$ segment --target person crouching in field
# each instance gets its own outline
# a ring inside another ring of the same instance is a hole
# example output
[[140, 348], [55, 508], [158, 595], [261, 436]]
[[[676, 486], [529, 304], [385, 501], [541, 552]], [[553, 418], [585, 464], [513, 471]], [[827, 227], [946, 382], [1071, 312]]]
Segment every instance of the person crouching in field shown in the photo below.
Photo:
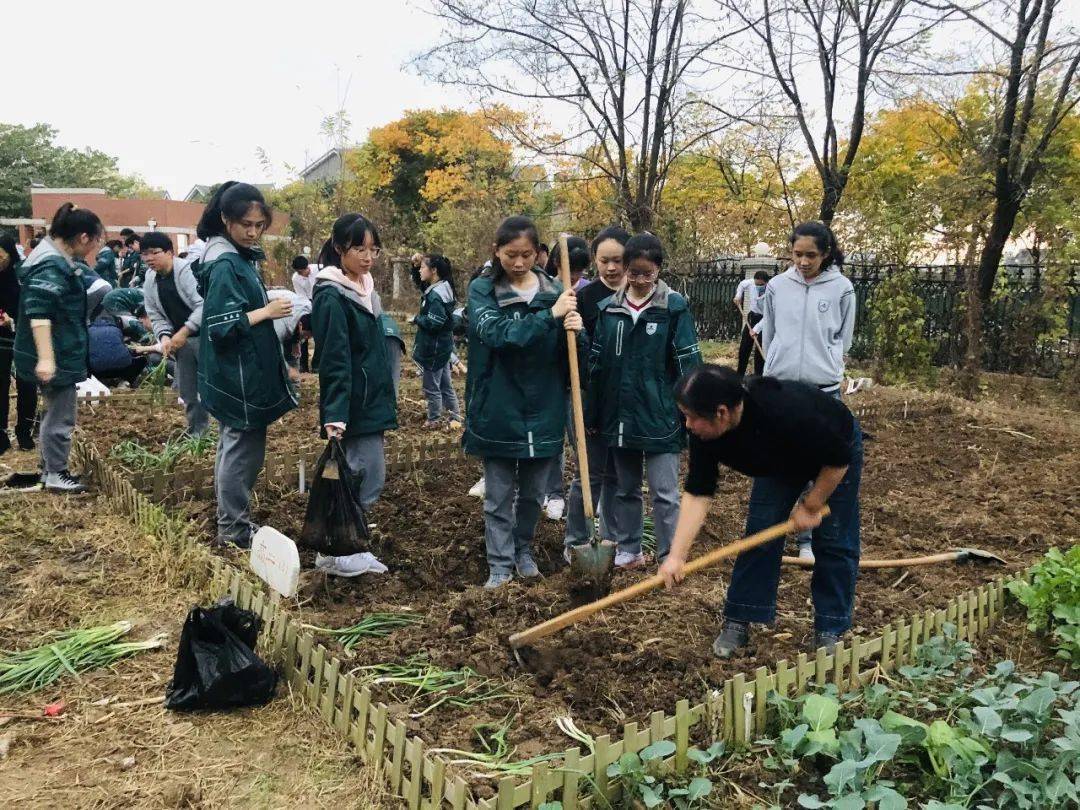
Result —
[[199, 340], [203, 311], [203, 300], [198, 291], [198, 285], [190, 262], [174, 258], [173, 244], [168, 236], [159, 232], [145, 233], [140, 242], [143, 259], [148, 268], [143, 287], [144, 305], [156, 339], [160, 342], [163, 358], [174, 358], [177, 387], [184, 404], [188, 435], [199, 436], [208, 429], [209, 415], [199, 399], [198, 386], [199, 354]]
[[[364, 510], [370, 510], [379, 498], [385, 483], [384, 433], [398, 428], [395, 389], [381, 315], [382, 309], [371, 271], [382, 249], [376, 226], [357, 212], [338, 217], [319, 257], [320, 268], [315, 280], [311, 321], [320, 386], [320, 424], [327, 437], [340, 439], [351, 473], [361, 475], [358, 497]], [[368, 552], [339, 556], [317, 555], [316, 566], [327, 574], [345, 577], [386, 570]]]
[[607, 517], [607, 525], [618, 545], [614, 564], [629, 569], [646, 563], [642, 549], [643, 523], [642, 481], [643, 469], [648, 482], [656, 535], [656, 559], [662, 563], [670, 549], [679, 512], [678, 474], [680, 453], [685, 444], [685, 432], [672, 389], [680, 376], [702, 363], [692, 317], [686, 299], [658, 279], [665, 257], [659, 239], [650, 234], [637, 234], [626, 243], [622, 256], [628, 278], [624, 287], [600, 303], [589, 356], [587, 429], [595, 430], [610, 450], [614, 475], [613, 514]]
[[232, 181], [223, 184], [207, 204], [196, 232], [207, 244], [196, 271], [199, 292], [203, 299], [202, 324], [199, 333], [199, 396], [206, 410], [220, 422], [220, 430], [215, 467], [218, 542], [249, 548], [253, 531], [249, 510], [251, 493], [265, 459], [267, 427], [297, 405], [297, 397], [290, 383], [281, 345], [272, 321], [291, 316], [291, 301], [268, 298], [257, 264], [264, 257], [257, 245], [271, 220], [271, 211], [260, 191], [251, 185]]
[[86, 258], [96, 256], [104, 230], [100, 219], [91, 211], [65, 202], [54, 216], [47, 236], [33, 250], [20, 268], [22, 286], [14, 347], [17, 379], [40, 384], [45, 403], [39, 436], [44, 486], [49, 492], [78, 493], [88, 489], [68, 469], [72, 435], [76, 422], [76, 385], [88, 377], [87, 291], [82, 276]]
[[532, 579], [541, 575], [531, 550], [550, 467], [562, 452], [566, 421], [566, 330], [577, 332], [582, 328], [573, 291], [564, 289], [536, 265], [541, 246], [535, 223], [523, 216], [506, 218], [498, 228], [494, 242], [494, 258], [490, 272], [479, 275], [469, 286], [468, 303], [469, 336], [464, 451], [483, 459], [485, 540], [489, 575], [484, 587], [491, 590], [507, 584], [516, 576]]
[[422, 385], [427, 401], [427, 415], [426, 428], [439, 428], [444, 415], [450, 421], [460, 422], [460, 408], [451, 377], [451, 356], [453, 348], [453, 314], [456, 295], [453, 283], [451, 262], [441, 255], [432, 254], [422, 257], [419, 276], [427, 286], [423, 293], [421, 309], [414, 319], [417, 329], [413, 354], [413, 358], [423, 371]]

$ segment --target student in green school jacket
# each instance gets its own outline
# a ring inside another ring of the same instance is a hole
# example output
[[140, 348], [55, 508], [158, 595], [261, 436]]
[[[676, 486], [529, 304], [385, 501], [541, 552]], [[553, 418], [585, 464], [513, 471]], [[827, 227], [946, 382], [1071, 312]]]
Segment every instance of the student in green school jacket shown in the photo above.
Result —
[[267, 426], [297, 405], [297, 396], [289, 381], [285, 359], [272, 321], [292, 315], [291, 299], [268, 299], [257, 265], [263, 255], [256, 245], [271, 221], [271, 211], [260, 191], [251, 185], [232, 181], [223, 184], [207, 205], [198, 226], [199, 238], [207, 241], [205, 251], [195, 272], [203, 305], [199, 344], [198, 392], [204, 408], [221, 423], [215, 467], [218, 542], [249, 548], [253, 527], [249, 515], [250, 495], [265, 458]]
[[618, 567], [634, 568], [646, 563], [641, 547], [643, 519], [642, 469], [648, 480], [655, 526], [657, 561], [662, 562], [670, 549], [678, 519], [679, 501], [678, 477], [680, 452], [685, 445], [685, 432], [674, 394], [675, 383], [686, 372], [702, 363], [692, 318], [686, 299], [658, 279], [665, 258], [660, 240], [648, 233], [634, 236], [625, 245], [622, 259], [627, 270], [627, 285], [599, 304], [599, 314], [593, 331], [588, 365], [587, 428], [595, 431], [611, 450], [615, 481], [613, 508], [607, 524], [619, 545], [615, 562]]
[[[362, 474], [358, 495], [363, 509], [370, 510], [376, 502], [385, 483], [384, 433], [397, 428], [397, 403], [379, 297], [375, 290], [371, 270], [382, 249], [376, 226], [360, 214], [350, 213], [338, 218], [321, 252], [314, 288], [311, 324], [316, 347], [315, 361], [320, 379], [320, 424], [327, 437], [340, 439], [352, 474]], [[351, 577], [368, 572], [382, 573], [387, 569], [367, 551], [349, 555], [316, 557], [316, 567], [330, 575]]]
[[39, 436], [44, 486], [47, 490], [71, 494], [85, 491], [86, 487], [68, 469], [72, 435], [76, 422], [76, 385], [88, 377], [87, 290], [82, 277], [86, 258], [96, 256], [104, 229], [98, 216], [91, 211], [65, 202], [54, 215], [48, 234], [34, 249], [20, 268], [21, 293], [14, 346], [16, 373], [19, 380], [39, 383], [45, 402]]
[[527, 217], [510, 217], [503, 221], [496, 232], [494, 259], [490, 273], [481, 274], [470, 284], [468, 296], [469, 347], [466, 398], [465, 452], [483, 458], [485, 487], [484, 501], [485, 537], [489, 575], [484, 587], [492, 590], [510, 582], [514, 575], [531, 579], [540, 575], [531, 547], [551, 464], [561, 455], [566, 423], [566, 330], [580, 332], [581, 324], [573, 291], [564, 289], [535, 266], [541, 245], [535, 224]]

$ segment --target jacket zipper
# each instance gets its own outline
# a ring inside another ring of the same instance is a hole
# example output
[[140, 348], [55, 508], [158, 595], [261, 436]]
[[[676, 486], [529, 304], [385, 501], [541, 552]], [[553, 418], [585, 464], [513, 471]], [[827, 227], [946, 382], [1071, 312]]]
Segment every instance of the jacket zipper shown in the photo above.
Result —
[[800, 359], [799, 370], [797, 379], [803, 380], [806, 336], [807, 309], [809, 301], [810, 285], [805, 285], [804, 307], [802, 317], [800, 344]]

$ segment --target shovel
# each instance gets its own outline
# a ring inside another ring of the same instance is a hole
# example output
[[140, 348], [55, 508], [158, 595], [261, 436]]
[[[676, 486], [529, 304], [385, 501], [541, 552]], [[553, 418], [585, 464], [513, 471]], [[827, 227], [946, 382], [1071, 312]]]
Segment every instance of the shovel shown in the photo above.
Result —
[[[523, 662], [519, 652], [521, 648], [585, 619], [606, 608], [637, 597], [664, 585], [663, 575], [657, 574], [591, 603], [573, 609], [509, 637], [509, 643], [518, 661]], [[687, 563], [684, 568], [684, 574], [688, 575], [715, 565], [719, 562], [765, 544], [778, 538], [795, 532], [794, 521], [789, 519], [729, 545], [715, 549]], [[830, 509], [826, 506], [821, 513], [823, 518], [829, 515]]]
[[[859, 569], [892, 568], [904, 568], [931, 565], [946, 562], [964, 562], [991, 563], [1006, 564], [1006, 560], [985, 550], [970, 548], [961, 548], [952, 551], [931, 555], [909, 558], [869, 560], [860, 560]], [[809, 568], [814, 567], [814, 561], [796, 557], [784, 556], [782, 560], [784, 564], [793, 565]]]
[[[579, 361], [575, 336], [568, 333], [567, 340], [571, 397], [578, 468], [585, 520], [588, 529], [589, 539], [587, 543], [570, 546], [570, 590], [572, 600], [576, 605], [594, 601], [610, 592], [611, 581], [617, 544], [611, 541], [597, 539], [588, 463], [579, 372]], [[560, 267], [560, 280], [565, 290], [571, 288], [570, 268], [566, 233], [559, 235]]]

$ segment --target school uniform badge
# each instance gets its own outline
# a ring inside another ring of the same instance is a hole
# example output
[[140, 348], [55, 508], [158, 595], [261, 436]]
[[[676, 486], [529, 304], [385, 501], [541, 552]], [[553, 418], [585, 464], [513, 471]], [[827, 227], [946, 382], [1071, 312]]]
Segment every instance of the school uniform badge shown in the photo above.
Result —
[[651, 336], [657, 332], [658, 324], [654, 322], [646, 324], [646, 334]]
[[822, 300], [818, 302], [817, 308], [819, 312], [823, 313], [827, 312], [830, 306], [830, 302], [826, 300]]

